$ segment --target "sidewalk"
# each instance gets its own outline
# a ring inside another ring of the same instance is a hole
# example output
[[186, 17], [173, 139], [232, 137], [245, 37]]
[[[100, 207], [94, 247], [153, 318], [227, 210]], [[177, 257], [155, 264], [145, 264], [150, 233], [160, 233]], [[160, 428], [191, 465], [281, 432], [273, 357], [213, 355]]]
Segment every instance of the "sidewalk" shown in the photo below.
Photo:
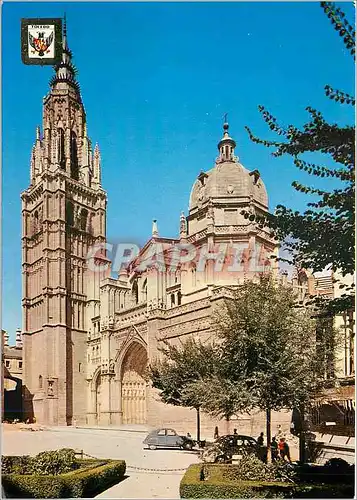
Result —
[[91, 426], [83, 425], [71, 426], [72, 428], [83, 429], [106, 430], [119, 431], [128, 432], [149, 433], [153, 428], [145, 425], [135, 424], [121, 424], [123, 425], [113, 426]]

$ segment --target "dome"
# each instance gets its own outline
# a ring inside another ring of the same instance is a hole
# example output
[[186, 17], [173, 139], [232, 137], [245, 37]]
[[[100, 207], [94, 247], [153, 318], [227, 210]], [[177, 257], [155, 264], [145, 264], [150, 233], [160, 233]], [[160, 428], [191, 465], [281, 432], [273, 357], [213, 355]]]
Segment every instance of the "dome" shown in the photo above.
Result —
[[201, 173], [195, 182], [191, 191], [189, 209], [192, 210], [212, 198], [223, 198], [227, 199], [245, 198], [249, 198], [268, 208], [268, 195], [264, 184], [257, 170], [251, 172], [238, 162], [239, 161], [222, 161], [217, 163], [214, 168], [205, 173]]
[[228, 134], [229, 125], [226, 120], [223, 126], [224, 133], [222, 139], [218, 144], [219, 156], [216, 161], [216, 166], [207, 172], [201, 172], [195, 182], [191, 191], [189, 210], [193, 210], [212, 198], [222, 198], [227, 199], [247, 198], [260, 204], [268, 210], [268, 198], [266, 189], [258, 171], [259, 170], [249, 171], [239, 163], [238, 159], [234, 154], [236, 143]]

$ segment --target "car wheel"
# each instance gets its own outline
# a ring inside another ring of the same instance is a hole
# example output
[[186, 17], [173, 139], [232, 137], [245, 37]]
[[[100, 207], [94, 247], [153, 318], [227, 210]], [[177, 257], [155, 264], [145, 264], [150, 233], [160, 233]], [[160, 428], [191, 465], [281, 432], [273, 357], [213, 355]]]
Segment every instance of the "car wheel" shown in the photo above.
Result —
[[187, 450], [192, 450], [193, 446], [193, 443], [191, 442], [186, 442], [183, 446], [184, 449]]
[[156, 448], [156, 445], [149, 445], [149, 449], [152, 450], [156, 450], [157, 446]]

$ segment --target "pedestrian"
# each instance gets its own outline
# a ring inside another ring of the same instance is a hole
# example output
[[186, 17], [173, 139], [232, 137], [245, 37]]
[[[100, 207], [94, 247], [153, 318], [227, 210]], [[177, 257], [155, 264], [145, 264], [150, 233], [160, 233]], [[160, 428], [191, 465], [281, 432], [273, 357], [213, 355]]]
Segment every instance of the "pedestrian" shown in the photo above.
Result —
[[271, 444], [271, 452], [272, 462], [274, 462], [278, 459], [279, 455], [278, 450], [278, 441], [277, 443], [275, 435], [272, 439]]
[[263, 446], [264, 442], [264, 434], [262, 431], [257, 439], [257, 443], [259, 446]]
[[214, 432], [214, 440], [218, 439], [219, 435], [219, 431], [218, 426], [216, 426]]
[[187, 438], [191, 438], [191, 435], [188, 431], [187, 436]]
[[233, 432], [233, 438], [232, 443], [233, 441], [233, 446], [237, 446], [238, 444], [238, 435], [236, 427]]
[[284, 437], [283, 437], [279, 440], [278, 446], [280, 457], [285, 461], [287, 460], [285, 460], [286, 458], [289, 463], [290, 461], [291, 463], [289, 446]]
[[285, 441], [284, 445], [284, 449], [285, 455], [289, 463], [291, 463], [290, 450], [288, 443]]

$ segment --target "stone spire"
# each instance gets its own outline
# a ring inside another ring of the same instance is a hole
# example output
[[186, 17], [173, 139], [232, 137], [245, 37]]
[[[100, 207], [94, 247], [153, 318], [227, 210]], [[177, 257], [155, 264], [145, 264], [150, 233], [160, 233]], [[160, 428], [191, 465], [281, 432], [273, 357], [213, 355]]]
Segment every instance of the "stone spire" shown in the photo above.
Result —
[[9, 335], [7, 331], [6, 330], [2, 330], [3, 336], [3, 345], [5, 346], [9, 346]]
[[236, 142], [230, 137], [228, 133], [229, 125], [227, 121], [227, 114], [225, 114], [225, 121], [223, 125], [223, 129], [224, 131], [223, 136], [221, 140], [218, 144], [218, 149], [220, 153], [218, 160], [222, 162], [229, 161], [234, 161], [235, 159], [234, 154], [234, 150], [236, 146]]
[[180, 238], [183, 238], [187, 236], [187, 225], [186, 218], [184, 212], [181, 212], [180, 219]]
[[154, 238], [159, 236], [158, 228], [157, 224], [157, 220], [154, 219], [152, 225], [152, 235]]
[[18, 328], [16, 331], [16, 348], [22, 348], [23, 345], [22, 340], [22, 334], [21, 329]]
[[55, 66], [55, 70], [56, 74], [51, 78], [50, 83], [51, 87], [58, 87], [63, 88], [63, 84], [70, 85], [79, 94], [80, 89], [77, 81], [76, 80], [76, 75], [77, 71], [75, 67], [72, 62], [72, 53], [68, 47], [67, 38], [67, 30], [66, 17], [63, 24], [62, 53], [62, 59], [60, 63]]

